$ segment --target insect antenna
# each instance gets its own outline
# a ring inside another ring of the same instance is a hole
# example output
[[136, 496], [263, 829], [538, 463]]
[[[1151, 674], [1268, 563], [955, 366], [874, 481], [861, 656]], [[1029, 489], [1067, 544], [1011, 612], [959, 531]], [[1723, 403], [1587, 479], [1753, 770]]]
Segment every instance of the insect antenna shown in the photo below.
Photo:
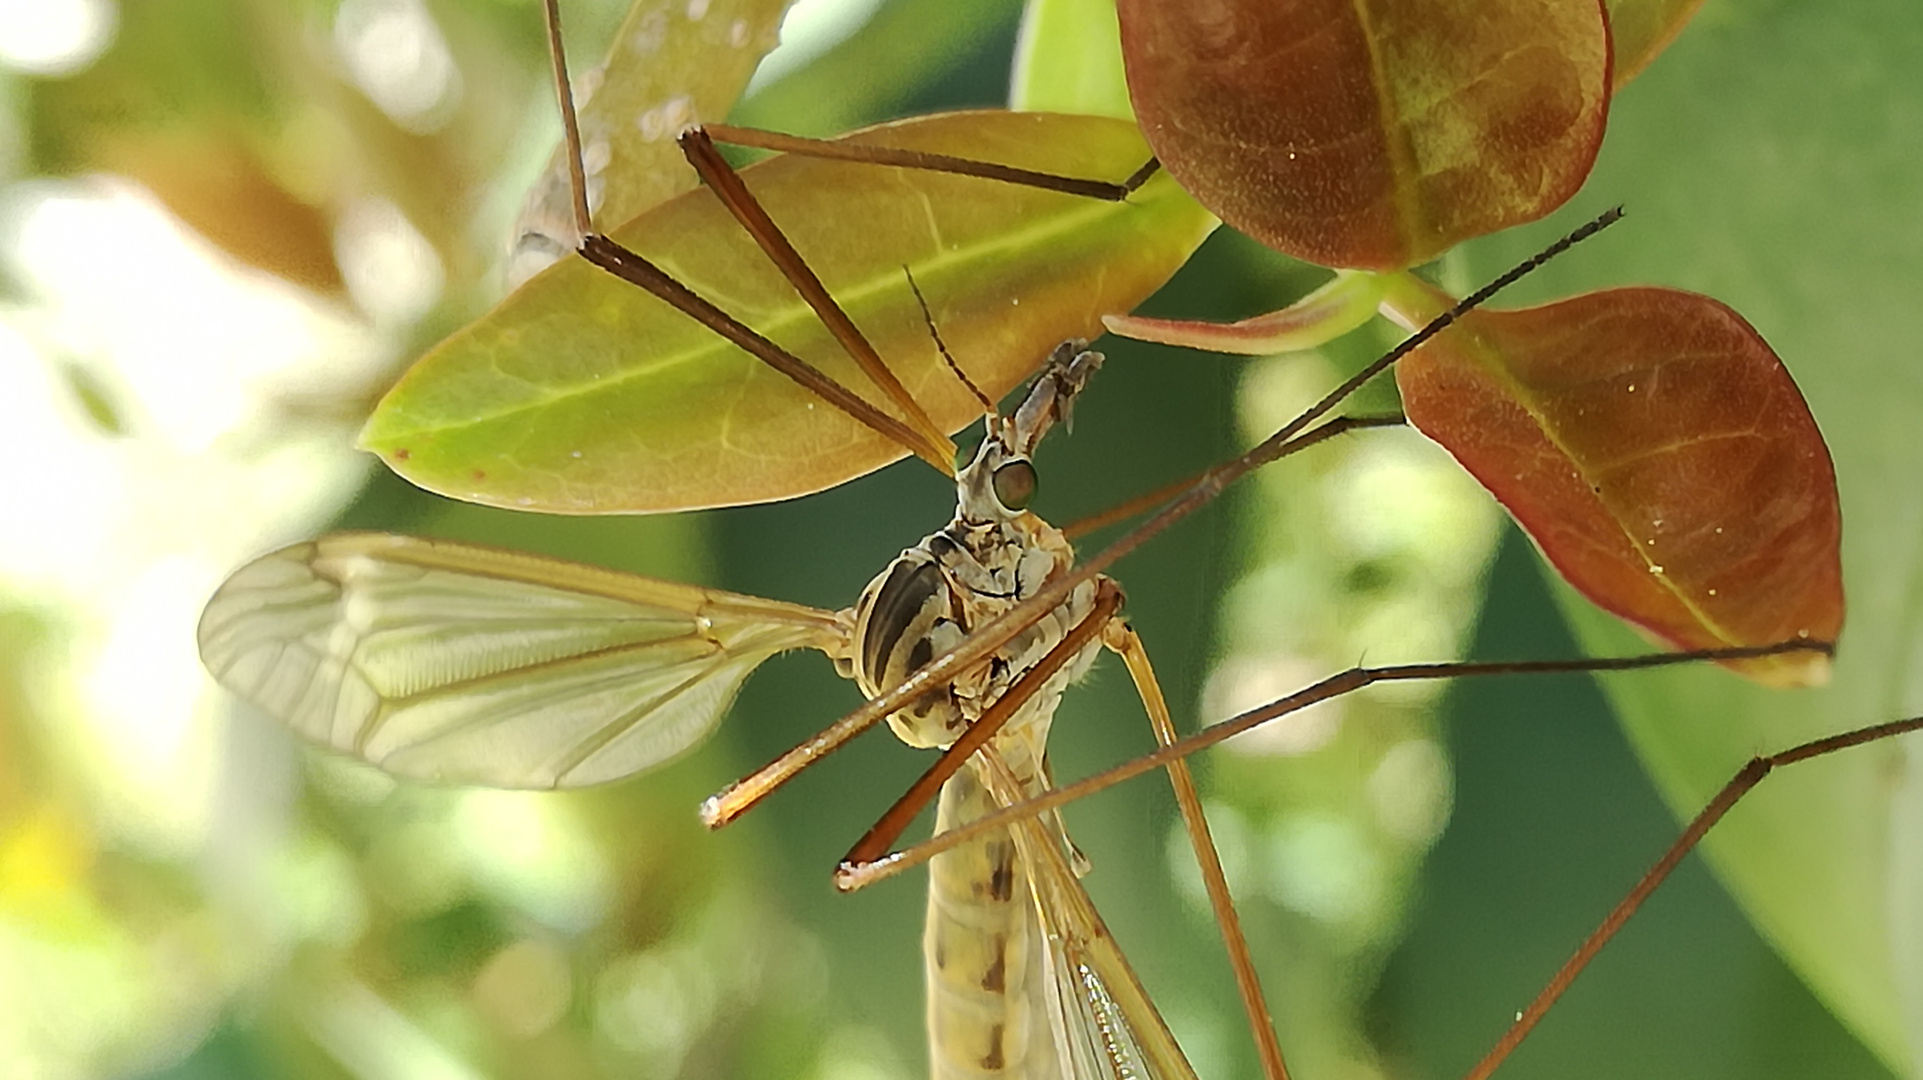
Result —
[[810, 765], [894, 711], [949, 682], [1029, 624], [1060, 605], [1069, 594], [1178, 521], [1213, 501], [1235, 480], [1291, 452], [1299, 435], [1346, 400], [1355, 390], [1476, 307], [1570, 247], [1619, 221], [1623, 210], [1619, 207], [1609, 210], [1560, 239], [1451, 307], [1246, 453], [1204, 473], [1199, 480], [1136, 529], [983, 626], [950, 651], [921, 667], [901, 682], [751, 774], [703, 801], [700, 811], [703, 822], [713, 829], [727, 824]]
[[992, 419], [998, 415], [996, 405], [975, 383], [962, 368], [946, 346], [928, 303], [909, 267], [903, 264], [902, 269], [908, 285], [916, 301], [932, 340], [947, 367], [961, 383], [981, 405], [986, 416]]

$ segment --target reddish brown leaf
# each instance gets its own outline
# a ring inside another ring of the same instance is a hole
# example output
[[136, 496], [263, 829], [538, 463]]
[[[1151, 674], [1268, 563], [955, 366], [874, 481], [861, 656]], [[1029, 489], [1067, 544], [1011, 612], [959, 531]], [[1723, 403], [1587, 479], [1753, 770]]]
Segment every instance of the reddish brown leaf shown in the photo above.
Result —
[[1323, 265], [1392, 270], [1425, 261], [1464, 239], [1539, 218], [1565, 201], [1586, 178], [1602, 136], [1608, 98], [1610, 47], [1599, 0], [1194, 0], [1119, 0], [1124, 53], [1132, 100], [1150, 144], [1179, 182], [1227, 223], [1280, 250]]
[[[1400, 362], [1398, 380], [1410, 421], [1449, 451], [1504, 504], [1568, 581], [1602, 607], [1681, 648], [1768, 644], [1796, 638], [1833, 642], [1841, 626], [1840, 520], [1831, 458], [1803, 398], [1773, 351], [1741, 317], [1712, 298], [1666, 289], [1638, 288], [1595, 293], [1526, 311], [1478, 312]], [[1741, 665], [1744, 673], [1775, 684], [1819, 679], [1826, 665], [1807, 653]]]

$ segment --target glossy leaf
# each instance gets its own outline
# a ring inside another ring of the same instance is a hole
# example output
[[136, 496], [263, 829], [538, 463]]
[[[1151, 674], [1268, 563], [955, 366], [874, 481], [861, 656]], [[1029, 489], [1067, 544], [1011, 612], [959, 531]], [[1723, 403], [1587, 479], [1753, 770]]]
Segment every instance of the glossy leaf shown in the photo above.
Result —
[[[624, 222], [675, 195], [696, 187], [697, 179], [674, 140], [687, 125], [722, 120], [744, 90], [758, 63], [777, 43], [780, 22], [790, 0], [712, 0], [696, 5], [677, 0], [657, 1], [633, 6], [611, 40], [609, 52], [600, 67], [582, 69], [573, 77], [591, 210], [602, 229]], [[576, 246], [565, 150], [558, 147], [541, 177], [530, 191], [514, 233], [517, 283]]]
[[1157, 155], [1188, 190], [1226, 222], [1281, 251], [1323, 265], [1390, 270], [1426, 261], [1462, 240], [1542, 217], [1574, 193], [1587, 175], [1601, 140], [1608, 100], [1610, 49], [1603, 14], [1597, 0], [1387, 0], [1358, 4], [1311, 0], [1182, 4], [1121, 0], [1123, 48], [1134, 108]]
[[[1598, 604], [1679, 648], [1763, 645], [1797, 638], [1834, 642], [1842, 624], [1840, 525], [1834, 469], [1808, 406], [1773, 351], [1739, 315], [1710, 298], [1668, 289], [1638, 288], [1600, 292], [1522, 311], [1478, 311], [1398, 364], [1398, 383], [1410, 422], [1451, 452], [1512, 513], [1566, 580]], [[1735, 665], [1758, 680], [1784, 685], [1822, 680], [1827, 658], [1798, 653]]]
[[[659, 301], [577, 259], [550, 268], [420, 361], [383, 401], [362, 433], [362, 444], [422, 487], [473, 502], [565, 513], [649, 512], [784, 499], [826, 488], [895, 460], [905, 453]], [[1101, 315], [1131, 308], [1173, 274], [1215, 222], [1163, 176], [1119, 205], [955, 176], [796, 158], [776, 158], [747, 170], [747, 181], [802, 254], [944, 430], [956, 431], [980, 415], [980, 407], [943, 365], [907, 279], [911, 271], [952, 354], [988, 394], [998, 397], [1026, 376], [1061, 339], [1099, 334]], [[873, 393], [795, 294], [707, 192], [696, 191], [663, 205], [612, 234], [708, 297], [860, 393]], [[1110, 180], [1128, 176], [1148, 155], [1133, 127], [1111, 119], [969, 112], [925, 119], [860, 132], [861, 139]]]

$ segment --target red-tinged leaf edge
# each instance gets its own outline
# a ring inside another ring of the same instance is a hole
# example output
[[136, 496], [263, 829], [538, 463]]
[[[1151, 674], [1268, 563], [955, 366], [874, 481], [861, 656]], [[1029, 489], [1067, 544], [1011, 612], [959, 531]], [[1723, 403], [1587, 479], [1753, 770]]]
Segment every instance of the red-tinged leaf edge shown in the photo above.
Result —
[[1103, 325], [1116, 336], [1212, 352], [1236, 355], [1268, 355], [1314, 349], [1346, 334], [1372, 319], [1385, 290], [1380, 275], [1351, 271], [1338, 271], [1336, 277], [1310, 294], [1281, 310], [1227, 324], [1126, 315], [1105, 316]]
[[1538, 219], [1568, 200], [1587, 177], [1602, 138], [1608, 105], [1612, 48], [1600, 0], [1372, 0], [1361, 5], [1327, 0], [1252, 0], [1198, 4], [1119, 0], [1124, 56], [1132, 100], [1145, 134], [1163, 163], [1191, 194], [1230, 225], [1285, 253], [1326, 266], [1392, 270], [1425, 262], [1466, 239]]
[[[1524, 311], [1477, 311], [1399, 363], [1398, 382], [1410, 423], [1444, 447], [1504, 505], [1568, 582], [1598, 605], [1679, 649], [1761, 645], [1797, 639], [1834, 642], [1843, 618], [1839, 510], [1833, 465], [1815, 421], [1785, 367], [1756, 331], [1734, 311], [1709, 297], [1664, 288], [1630, 288], [1594, 293]], [[1822, 681], [1828, 659], [1810, 652], [1729, 665], [1766, 685], [1799, 685]]]

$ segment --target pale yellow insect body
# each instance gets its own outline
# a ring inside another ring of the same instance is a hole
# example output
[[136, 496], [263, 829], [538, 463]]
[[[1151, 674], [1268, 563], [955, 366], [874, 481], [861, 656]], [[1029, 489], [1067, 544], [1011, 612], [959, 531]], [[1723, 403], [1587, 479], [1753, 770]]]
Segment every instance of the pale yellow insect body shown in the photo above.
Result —
[[[1029, 454], [1102, 359], [1072, 342], [1057, 351], [1019, 410], [991, 419], [982, 447], [958, 476], [955, 520], [891, 562], [850, 610], [831, 612], [466, 544], [373, 534], [340, 534], [282, 549], [239, 569], [211, 598], [198, 628], [202, 659], [218, 680], [309, 739], [407, 778], [519, 788], [578, 787], [627, 777], [680, 754], [713, 730], [749, 672], [774, 654], [801, 647], [822, 650], [871, 697], [888, 689], [1074, 566], [1064, 536], [1024, 508], [1035, 484]], [[932, 1075], [947, 1078], [1189, 1077], [1193, 1075], [1070, 868], [1078, 858], [1055, 816], [1022, 822], [934, 859], [925, 939]], [[936, 829], [944, 830], [1034, 795], [1048, 786], [1044, 749], [1049, 723], [1064, 690], [1115, 636], [1100, 634], [1051, 676], [941, 791]], [[1000, 645], [985, 662], [893, 713], [889, 724], [911, 746], [948, 746], [1078, 626], [1096, 613], [1099, 577]]]

